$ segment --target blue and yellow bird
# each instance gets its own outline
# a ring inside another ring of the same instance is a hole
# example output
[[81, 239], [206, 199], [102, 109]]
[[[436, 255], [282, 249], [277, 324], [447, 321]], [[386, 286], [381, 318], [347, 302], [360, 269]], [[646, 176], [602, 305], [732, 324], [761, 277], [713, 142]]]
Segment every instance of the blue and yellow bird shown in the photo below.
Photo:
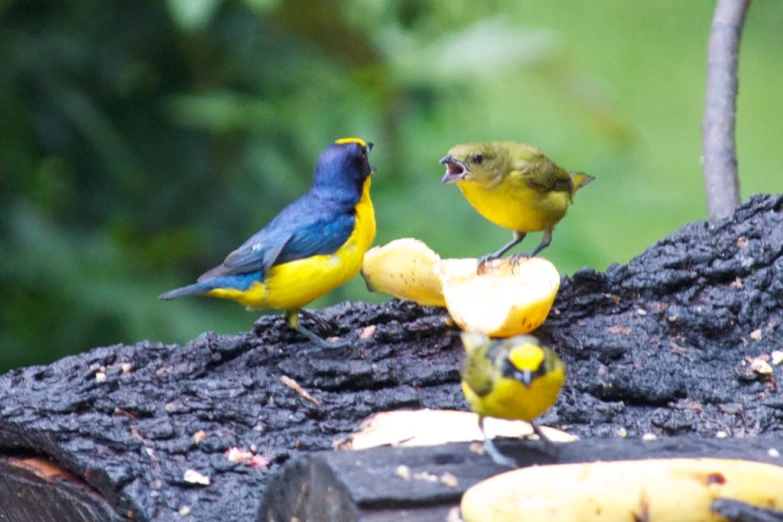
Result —
[[190, 295], [202, 295], [235, 301], [251, 309], [283, 309], [289, 326], [322, 348], [333, 347], [340, 344], [328, 343], [300, 324], [299, 313], [305, 305], [326, 294], [355, 276], [361, 268], [364, 255], [374, 239], [376, 232], [374, 210], [370, 195], [371, 175], [374, 171], [367, 158], [373, 144], [358, 138], [343, 138], [330, 145], [319, 157], [312, 185], [308, 192], [286, 207], [267, 225], [226, 257], [222, 264], [201, 275], [196, 283], [160, 295], [164, 301]]

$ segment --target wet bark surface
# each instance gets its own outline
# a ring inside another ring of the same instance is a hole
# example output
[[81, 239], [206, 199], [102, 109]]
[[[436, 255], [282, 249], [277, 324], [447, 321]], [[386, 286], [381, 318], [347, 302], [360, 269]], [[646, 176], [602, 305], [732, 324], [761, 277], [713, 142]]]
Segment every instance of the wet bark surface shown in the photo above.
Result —
[[115, 512], [108, 502], [83, 481], [44, 458], [38, 457], [0, 457], [0, 519], [4, 522], [41, 522], [45, 521], [68, 522], [112, 522], [126, 519]]
[[[302, 355], [309, 345], [285, 327], [282, 317], [262, 317], [247, 334], [220, 336], [208, 333], [182, 346], [145, 342], [100, 348], [45, 366], [14, 370], [0, 377], [0, 453], [6, 456], [36, 454], [48, 456], [108, 501], [118, 513], [139, 520], [253, 520], [258, 513], [263, 492], [271, 477], [294, 455], [330, 448], [373, 412], [396, 409], [425, 408], [467, 409], [458, 385], [459, 340], [444, 311], [396, 301], [381, 305], [345, 304], [320, 311], [319, 316], [334, 323], [334, 333], [355, 347], [339, 353]], [[690, 224], [651, 247], [627, 265], [614, 265], [604, 273], [584, 269], [565, 279], [550, 317], [537, 333], [561, 355], [568, 367], [568, 382], [558, 403], [540, 422], [589, 438], [636, 437], [648, 432], [663, 437], [693, 434], [712, 440], [719, 431], [736, 438], [780, 434], [783, 399], [777, 392], [781, 372], [768, 357], [782, 348], [778, 331], [783, 307], [783, 196], [756, 196], [712, 229], [704, 222]], [[250, 462], [232, 462], [226, 457], [230, 447], [252, 451], [256, 457]], [[209, 486], [192, 482], [189, 469], [209, 478]], [[295, 392], [292, 381], [298, 383], [311, 397]]]
[[[432, 447], [400, 448], [385, 447], [353, 452], [316, 452], [295, 459], [271, 480], [265, 493], [258, 522], [278, 522], [296, 520], [312, 522], [425, 522], [458, 520], [448, 515], [458, 510], [461, 499], [466, 490], [481, 481], [509, 470], [499, 466], [485, 456], [478, 455], [467, 443], [455, 443]], [[592, 438], [561, 445], [556, 454], [544, 450], [542, 442], [504, 440], [498, 446], [504, 454], [515, 457], [520, 467], [538, 465], [659, 458], [703, 458], [740, 459], [776, 464], [780, 464], [780, 457], [769, 451], [782, 443], [778, 437], [763, 437], [748, 439], [707, 439], [695, 436], [649, 440]], [[738, 519], [731, 517], [730, 522], [779, 522], [783, 519]], [[716, 465], [715, 475], [723, 471]]]

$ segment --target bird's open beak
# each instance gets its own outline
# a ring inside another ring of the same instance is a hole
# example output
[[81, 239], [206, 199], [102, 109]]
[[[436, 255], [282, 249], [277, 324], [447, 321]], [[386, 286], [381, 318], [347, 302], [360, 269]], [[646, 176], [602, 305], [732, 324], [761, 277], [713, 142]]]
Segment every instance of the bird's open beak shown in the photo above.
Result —
[[518, 381], [523, 384], [527, 388], [529, 388], [532, 382], [532, 372], [529, 370], [525, 370], [523, 371], [518, 371], [514, 372], [514, 379]]
[[440, 160], [440, 164], [446, 165], [446, 172], [441, 181], [443, 183], [453, 183], [464, 179], [468, 171], [466, 166], [461, 162], [455, 159], [449, 154]]

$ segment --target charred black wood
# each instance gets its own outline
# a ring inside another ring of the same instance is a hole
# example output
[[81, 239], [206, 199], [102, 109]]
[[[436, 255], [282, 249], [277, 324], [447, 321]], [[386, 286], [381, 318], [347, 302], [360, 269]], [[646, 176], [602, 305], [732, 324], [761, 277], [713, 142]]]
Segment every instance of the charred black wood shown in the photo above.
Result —
[[15, 457], [0, 457], [0, 520], [7, 522], [37, 522], [46, 521], [69, 522], [111, 522], [123, 520], [102, 497], [82, 480], [44, 459], [30, 456], [17, 456]]
[[713, 501], [711, 508], [713, 512], [721, 515], [731, 522], [783, 522], [783, 511], [775, 509], [760, 508], [736, 500], [723, 498], [719, 498]]
[[[280, 522], [294, 520], [313, 522], [374, 522], [390, 520], [419, 521], [445, 521], [450, 511], [458, 508], [462, 494], [470, 487], [483, 480], [509, 469], [496, 465], [488, 456], [474, 453], [466, 443], [454, 443], [436, 447], [394, 448], [388, 447], [348, 452], [319, 452], [297, 457], [269, 482], [257, 522]], [[522, 466], [659, 458], [688, 458], [703, 457], [752, 460], [780, 465], [783, 461], [773, 453], [783, 447], [783, 439], [772, 437], [748, 439], [707, 439], [691, 436], [644, 441], [640, 440], [592, 439], [558, 445], [558, 456], [553, 458], [539, 442], [505, 441], [497, 445], [504, 453], [513, 456]]]
[[[99, 348], [40, 367], [19, 368], [0, 377], [0, 456], [28, 451], [50, 459], [97, 491], [119, 515], [145, 520], [204, 520], [252, 520], [258, 515], [261, 496], [271, 477], [293, 456], [328, 449], [372, 412], [408, 408], [467, 409], [459, 388], [457, 367], [462, 351], [456, 329], [450, 325], [444, 311], [395, 301], [381, 305], [344, 304], [317, 312], [335, 325], [335, 333], [355, 346], [339, 356], [303, 356], [300, 352], [309, 346], [286, 328], [282, 317], [264, 316], [249, 332], [237, 335], [205, 334], [182, 346], [148, 342]], [[782, 377], [769, 356], [777, 349], [783, 304], [783, 234], [782, 196], [756, 196], [740, 207], [731, 218], [712, 227], [704, 223], [691, 223], [653, 246], [626, 265], [613, 265], [605, 273], [584, 269], [564, 280], [552, 313], [538, 333], [568, 364], [569, 380], [556, 407], [540, 421], [589, 439], [654, 434], [660, 437], [695, 434], [710, 442], [719, 433], [748, 440], [759, 434], [780, 435], [783, 400], [777, 392]], [[231, 461], [227, 456], [233, 447], [255, 454], [253, 461]], [[295, 390], [295, 382], [311, 395], [311, 400]]]

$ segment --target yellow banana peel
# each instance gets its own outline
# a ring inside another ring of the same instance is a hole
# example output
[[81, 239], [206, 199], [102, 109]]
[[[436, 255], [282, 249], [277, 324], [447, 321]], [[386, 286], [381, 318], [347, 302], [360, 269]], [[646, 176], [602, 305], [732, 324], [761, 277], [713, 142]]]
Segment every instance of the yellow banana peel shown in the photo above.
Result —
[[570, 522], [629, 521], [638, 520], [661, 522], [723, 522], [724, 518], [713, 513], [710, 508], [712, 501], [719, 497], [737, 500], [760, 507], [773, 508], [783, 506], [783, 467], [759, 462], [727, 459], [695, 458], [691, 459], [666, 459], [551, 465], [525, 468], [501, 474], [481, 482], [467, 490], [461, 501], [461, 511], [464, 522], [525, 522], [529, 521]]

